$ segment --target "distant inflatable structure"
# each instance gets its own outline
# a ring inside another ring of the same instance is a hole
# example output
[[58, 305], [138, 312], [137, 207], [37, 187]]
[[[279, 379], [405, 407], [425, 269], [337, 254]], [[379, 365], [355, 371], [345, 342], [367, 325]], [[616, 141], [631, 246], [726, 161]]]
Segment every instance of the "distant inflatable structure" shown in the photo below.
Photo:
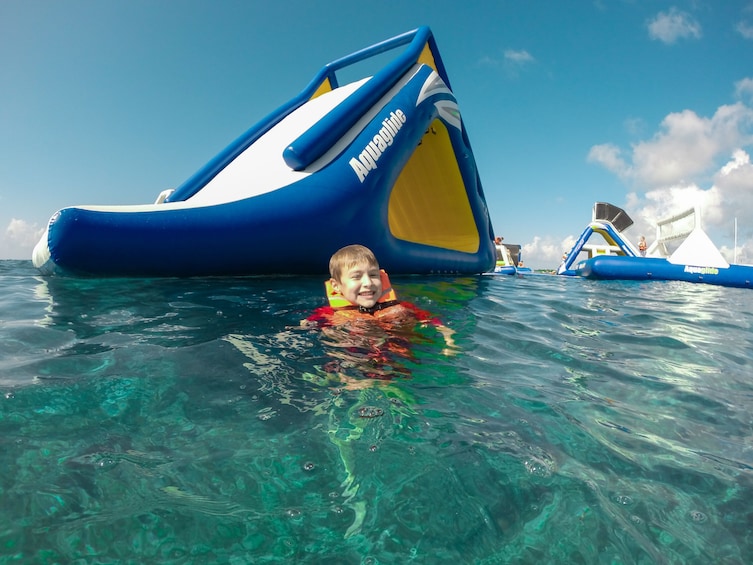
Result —
[[[700, 211], [694, 207], [659, 221], [656, 228], [656, 240], [643, 253], [621, 233], [633, 224], [633, 220], [620, 208], [608, 203], [596, 202], [593, 209], [592, 219], [569, 252], [565, 254], [556, 274], [594, 279], [683, 281], [741, 288], [753, 288], [753, 266], [729, 264], [703, 230], [700, 221]], [[606, 244], [587, 243], [594, 234], [602, 236]], [[669, 247], [679, 243], [676, 249], [670, 253]], [[585, 259], [581, 257], [583, 253], [587, 255]]]
[[[371, 247], [390, 274], [479, 273], [495, 268], [493, 232], [474, 157], [450, 83], [430, 28], [422, 27], [326, 64], [299, 95], [257, 123], [175, 190], [162, 193], [154, 204], [122, 206], [74, 206], [57, 211], [33, 253], [32, 261], [41, 272], [97, 276], [167, 276], [324, 274], [331, 254], [342, 246], [356, 242]], [[337, 70], [402, 46], [407, 47], [376, 74], [342, 86], [337, 81]]]

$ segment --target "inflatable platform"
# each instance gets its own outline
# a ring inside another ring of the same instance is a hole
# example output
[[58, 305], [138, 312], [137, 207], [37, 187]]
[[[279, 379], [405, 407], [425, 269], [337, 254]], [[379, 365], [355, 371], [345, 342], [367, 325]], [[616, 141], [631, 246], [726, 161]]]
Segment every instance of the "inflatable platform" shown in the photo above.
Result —
[[521, 246], [518, 244], [503, 244], [501, 238], [495, 238], [496, 258], [495, 266], [493, 271], [483, 274], [490, 275], [516, 275], [532, 273], [531, 269], [524, 266], [521, 256]]
[[[72, 206], [56, 212], [33, 252], [32, 262], [42, 273], [99, 276], [174, 276], [326, 274], [330, 254], [346, 244], [359, 243], [370, 247], [390, 274], [479, 273], [495, 268], [493, 232], [471, 146], [434, 38], [428, 27], [422, 27], [326, 64], [299, 95], [257, 123], [175, 190], [162, 193], [154, 204], [114, 206]], [[399, 54], [374, 75], [340, 86], [336, 71], [400, 47]]]
[[[655, 240], [643, 256], [622, 232], [634, 222], [620, 207], [598, 201], [594, 206], [591, 222], [582, 233], [559, 267], [557, 274], [595, 279], [628, 280], [674, 280], [751, 289], [753, 281], [753, 266], [729, 264], [700, 226], [700, 212], [693, 208], [658, 222]], [[601, 244], [588, 243], [593, 234], [601, 235], [605, 243]], [[669, 242], [680, 242], [673, 252], [669, 253]]]

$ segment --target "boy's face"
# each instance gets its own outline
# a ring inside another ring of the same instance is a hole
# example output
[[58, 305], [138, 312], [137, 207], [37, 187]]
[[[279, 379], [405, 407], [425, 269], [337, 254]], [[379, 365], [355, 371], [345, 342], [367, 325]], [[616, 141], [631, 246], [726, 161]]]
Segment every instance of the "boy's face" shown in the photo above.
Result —
[[376, 304], [382, 293], [382, 286], [380, 272], [378, 266], [361, 263], [354, 266], [340, 273], [340, 280], [331, 279], [332, 288], [341, 293], [343, 297], [352, 303], [367, 308], [371, 308]]

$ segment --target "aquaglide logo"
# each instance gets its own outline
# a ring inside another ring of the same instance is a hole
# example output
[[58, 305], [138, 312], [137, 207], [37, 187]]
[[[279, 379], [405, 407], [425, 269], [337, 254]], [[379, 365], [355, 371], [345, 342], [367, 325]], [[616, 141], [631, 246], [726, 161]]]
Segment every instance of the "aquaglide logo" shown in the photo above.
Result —
[[396, 109], [382, 123], [382, 127], [358, 156], [350, 159], [349, 164], [355, 172], [360, 182], [362, 183], [371, 170], [377, 169], [377, 162], [385, 150], [393, 144], [394, 139], [407, 120], [405, 113], [400, 109]]
[[684, 272], [692, 274], [709, 275], [718, 275], [719, 271], [718, 268], [712, 267], [698, 267], [694, 266], [686, 265], [684, 269]]

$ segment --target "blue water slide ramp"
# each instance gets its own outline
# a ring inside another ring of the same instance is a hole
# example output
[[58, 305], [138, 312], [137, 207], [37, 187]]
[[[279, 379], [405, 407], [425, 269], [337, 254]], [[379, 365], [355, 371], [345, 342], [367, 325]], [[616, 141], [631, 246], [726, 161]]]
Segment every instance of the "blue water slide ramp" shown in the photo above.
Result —
[[583, 231], [557, 270], [557, 274], [571, 276], [578, 275], [577, 266], [580, 261], [579, 256], [589, 240], [595, 234], [599, 234], [610, 246], [618, 248], [620, 256], [637, 257], [638, 255], [633, 247], [614, 227], [609, 221], [592, 221]]
[[[152, 204], [121, 206], [75, 206], [56, 211], [31, 257], [42, 273], [99, 276], [175, 276], [325, 274], [331, 254], [344, 245], [359, 243], [372, 248], [383, 267], [393, 274], [481, 273], [494, 268], [493, 230], [470, 142], [437, 45], [428, 27], [421, 27], [326, 64], [299, 95], [255, 124], [176, 189]], [[375, 74], [341, 85], [337, 71], [375, 56], [393, 51], [399, 53]]]

